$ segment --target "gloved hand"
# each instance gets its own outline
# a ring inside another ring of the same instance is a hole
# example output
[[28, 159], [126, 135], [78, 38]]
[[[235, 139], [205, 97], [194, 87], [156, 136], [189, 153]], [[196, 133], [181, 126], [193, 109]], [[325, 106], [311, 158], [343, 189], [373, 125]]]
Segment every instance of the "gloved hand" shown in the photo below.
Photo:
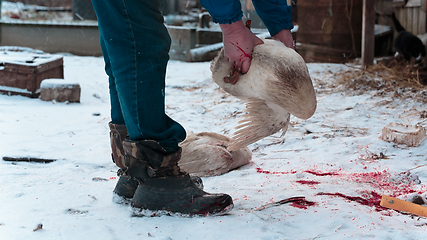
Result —
[[282, 29], [281, 31], [271, 38], [281, 41], [283, 43], [289, 48], [295, 49], [295, 48], [292, 35], [290, 31], [291, 30]]
[[263, 44], [263, 41], [257, 37], [244, 25], [242, 20], [229, 24], [220, 24], [221, 29], [223, 33], [224, 52], [225, 56], [229, 61], [233, 69], [236, 69], [239, 73], [245, 74], [249, 70], [251, 59], [253, 49], [256, 45]]

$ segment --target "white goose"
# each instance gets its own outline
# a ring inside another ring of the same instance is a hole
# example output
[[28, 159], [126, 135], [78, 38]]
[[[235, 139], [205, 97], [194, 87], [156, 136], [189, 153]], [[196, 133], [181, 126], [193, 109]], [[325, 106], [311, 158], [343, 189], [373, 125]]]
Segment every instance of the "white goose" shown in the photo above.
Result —
[[258, 45], [254, 48], [252, 55], [251, 67], [247, 73], [239, 76], [239, 80], [235, 84], [227, 83], [223, 80], [228, 80], [232, 69], [222, 50], [211, 64], [211, 68], [213, 79], [219, 86], [227, 92], [245, 101], [247, 114], [243, 115], [243, 119], [239, 122], [230, 144], [226, 150], [233, 151], [242, 148], [263, 138], [276, 133], [281, 130], [285, 133], [288, 127], [290, 119], [290, 114], [302, 119], [309, 119], [315, 112], [317, 103], [314, 88], [305, 62], [301, 56], [292, 49], [287, 47], [281, 42], [274, 40], [264, 39], [264, 44]]

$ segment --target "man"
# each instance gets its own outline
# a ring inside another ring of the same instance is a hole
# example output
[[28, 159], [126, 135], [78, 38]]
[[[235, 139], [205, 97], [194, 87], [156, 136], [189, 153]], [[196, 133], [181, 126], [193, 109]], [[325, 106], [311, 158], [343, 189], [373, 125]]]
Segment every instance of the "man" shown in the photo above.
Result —
[[[210, 194], [203, 191], [196, 183], [196, 179], [181, 171], [177, 164], [181, 156], [178, 144], [186, 138], [185, 128], [165, 114], [164, 97], [166, 66], [169, 59], [169, 52], [171, 40], [163, 21], [163, 17], [159, 9], [161, 1], [151, 0], [92, 0], [97, 17], [101, 36], [100, 40], [105, 62], [105, 71], [109, 77], [111, 110], [110, 134], [113, 160], [119, 168], [120, 178], [114, 191], [119, 196], [130, 199], [133, 207], [151, 210], [163, 210], [193, 215], [217, 215], [226, 213], [233, 208], [232, 198], [226, 194]], [[241, 9], [239, 0], [203, 1], [202, 5], [212, 14], [214, 21], [219, 22], [224, 36], [225, 53], [231, 64], [243, 74], [249, 70], [250, 58], [253, 48], [263, 42], [243, 26]], [[291, 47], [292, 42], [290, 17], [291, 9], [285, 4], [277, 5], [269, 0], [269, 7], [265, 7], [265, 2], [256, 0], [254, 6], [261, 5], [261, 17], [265, 22], [273, 36]], [[286, 19], [286, 23], [267, 17], [270, 14], [281, 14], [280, 19]]]

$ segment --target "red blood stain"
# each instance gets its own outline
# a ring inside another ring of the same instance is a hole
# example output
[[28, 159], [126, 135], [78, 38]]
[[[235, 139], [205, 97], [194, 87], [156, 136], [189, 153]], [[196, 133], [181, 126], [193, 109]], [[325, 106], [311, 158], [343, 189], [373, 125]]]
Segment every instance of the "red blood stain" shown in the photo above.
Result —
[[354, 201], [366, 206], [375, 207], [376, 211], [380, 211], [388, 209], [381, 206], [380, 205], [381, 199], [381, 195], [373, 191], [367, 193], [368, 197], [366, 198], [349, 196], [341, 193], [327, 193], [321, 192], [315, 195], [317, 195], [337, 196], [346, 199], [350, 201]]
[[[302, 172], [310, 173], [316, 176], [336, 178], [350, 182], [368, 185], [367, 187], [374, 188], [374, 191], [363, 193], [362, 196], [350, 196], [339, 193], [319, 193], [319, 195], [326, 195], [342, 197], [350, 201], [356, 202], [360, 204], [374, 207], [376, 211], [382, 211], [386, 209], [380, 206], [381, 196], [383, 194], [389, 195], [393, 197], [399, 197], [415, 193], [420, 194], [425, 194], [427, 191], [427, 187], [418, 185], [416, 181], [411, 181], [411, 176], [403, 174], [392, 174], [385, 170], [369, 172], [345, 172], [341, 171], [329, 172], [322, 172], [315, 170], [303, 170]], [[295, 170], [285, 171], [272, 171], [264, 170], [260, 168], [256, 168], [257, 173], [270, 174], [274, 174], [278, 175], [283, 174], [294, 174], [300, 172]], [[312, 186], [319, 183], [315, 181], [305, 180], [301, 180], [297, 183], [310, 185]], [[381, 214], [388, 214], [385, 211]], [[293, 205], [298, 206], [297, 202]]]
[[[401, 181], [392, 179], [393, 176], [386, 170], [371, 172], [365, 172], [351, 173], [338, 171], [336, 172], [323, 172], [312, 170], [304, 170], [303, 172], [309, 173], [318, 176], [335, 176], [346, 181], [367, 184], [377, 189], [383, 193], [395, 197], [415, 193], [422, 194], [427, 191], [427, 187], [424, 186], [418, 187], [417, 186], [418, 190], [414, 190], [416, 187], [414, 182], [410, 181]], [[299, 172], [294, 170], [286, 171], [274, 171], [264, 170], [260, 168], [255, 168], [258, 173], [278, 175], [283, 174], [294, 174]], [[304, 183], [299, 181], [300, 184], [309, 184], [308, 182]]]
[[11, 13], [9, 17], [13, 19], [19, 19], [22, 17], [20, 15], [15, 13]]
[[243, 53], [244, 57], [251, 58], [251, 55], [248, 54], [240, 47], [236, 45], [238, 44], [231, 42], [230, 43], [237, 48]]
[[317, 171], [309, 170], [305, 170], [304, 172], [312, 174], [318, 176], [328, 176], [339, 175], [338, 173], [334, 172], [328, 172], [324, 173]]
[[250, 31], [251, 25], [251, 20], [247, 20], [245, 24], [245, 25]]
[[415, 183], [409, 181], [405, 183], [401, 181], [391, 180], [391, 175], [385, 170], [382, 171], [371, 172], [357, 173], [346, 173], [340, 174], [340, 177], [345, 180], [360, 183], [366, 183], [380, 190], [385, 194], [392, 195], [390, 196], [396, 197], [409, 194], [415, 193], [422, 194], [427, 190], [423, 187], [418, 191], [414, 190]]
[[300, 200], [295, 201], [290, 204], [293, 207], [302, 209], [306, 209], [310, 206], [313, 206], [317, 203], [313, 202], [303, 199], [302, 199]]
[[298, 180], [295, 182], [302, 184], [313, 185], [320, 184], [320, 182], [311, 180]]

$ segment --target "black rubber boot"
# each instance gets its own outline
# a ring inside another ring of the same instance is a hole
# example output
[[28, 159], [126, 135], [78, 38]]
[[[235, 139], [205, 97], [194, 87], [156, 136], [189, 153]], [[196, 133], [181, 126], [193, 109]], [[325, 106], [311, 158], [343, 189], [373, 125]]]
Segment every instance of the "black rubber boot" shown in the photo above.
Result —
[[113, 192], [117, 194], [117, 195], [126, 199], [131, 199], [137, 189], [138, 183], [134, 178], [127, 176], [122, 176], [122, 173], [127, 169], [126, 162], [125, 154], [123, 148], [123, 142], [126, 138], [128, 134], [125, 124], [114, 124], [111, 122], [109, 123], [110, 133], [110, 140], [112, 152], [112, 159], [115, 164], [120, 168], [118, 174], [120, 177]]
[[[114, 193], [123, 198], [128, 199], [134, 198], [133, 197], [138, 185], [138, 181], [137, 181], [132, 177], [128, 176], [127, 177], [125, 173], [129, 164], [125, 157], [123, 146], [123, 141], [127, 138], [128, 134], [125, 124], [114, 124], [111, 122], [109, 122], [110, 134], [110, 140], [112, 152], [112, 159], [115, 164], [119, 167], [118, 173], [119, 179], [114, 190]], [[199, 189], [203, 189], [203, 183], [200, 177], [192, 176], [191, 179], [196, 185]]]
[[135, 142], [126, 140], [123, 145], [129, 165], [126, 173], [138, 180], [139, 184], [132, 200], [131, 205], [136, 208], [155, 211], [160, 210], [164, 210], [168, 212], [192, 215], [219, 215], [224, 214], [232, 209], [234, 205], [231, 196], [224, 194], [211, 194], [199, 189], [189, 175], [181, 171], [177, 164], [181, 156], [181, 150], [171, 154], [167, 153], [157, 142], [148, 140]]
[[188, 175], [184, 175], [179, 177], [172, 177], [150, 178], [146, 179], [144, 183], [139, 185], [131, 202], [132, 207], [151, 210], [163, 210], [192, 215], [221, 215], [226, 213], [233, 208], [232, 198], [228, 195], [224, 194], [209, 194], [198, 188], [194, 184]]
[[119, 180], [118, 181], [114, 190], [114, 193], [121, 197], [127, 199], [132, 199], [138, 186], [138, 181], [136, 181], [133, 177], [127, 176], [120, 176]]

